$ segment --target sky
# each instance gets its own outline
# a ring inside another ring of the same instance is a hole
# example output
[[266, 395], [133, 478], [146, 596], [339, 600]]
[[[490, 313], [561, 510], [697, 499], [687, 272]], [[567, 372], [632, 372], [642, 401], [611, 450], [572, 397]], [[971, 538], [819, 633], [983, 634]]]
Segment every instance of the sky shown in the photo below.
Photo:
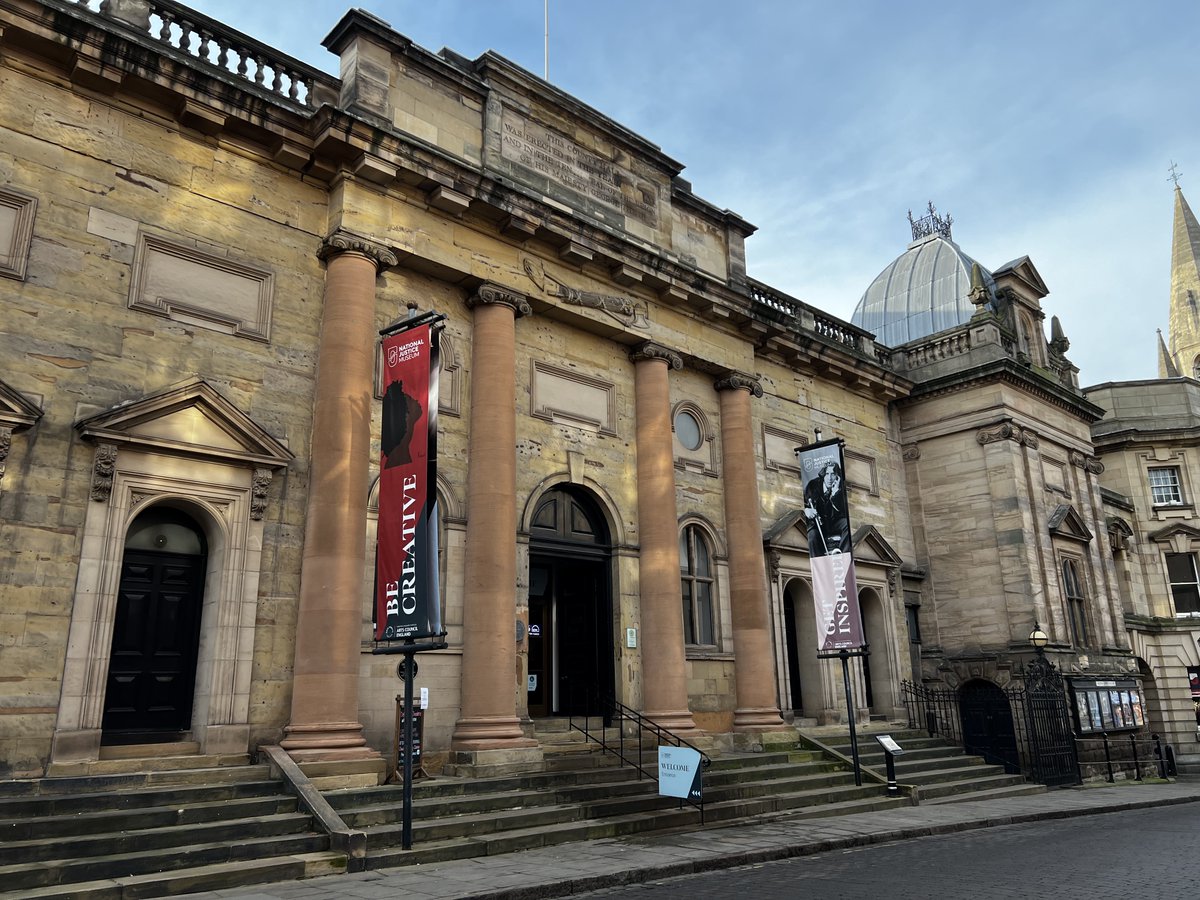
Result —
[[[1027, 254], [1051, 290], [1042, 308], [1061, 320], [1082, 385], [1157, 376], [1157, 328], [1167, 329], [1173, 188], [1168, 167], [1174, 161], [1192, 206], [1200, 209], [1200, 67], [1196, 66], [1200, 2], [1098, 0], [896, 2], [881, 0], [356, 0], [362, 7], [429, 51], [446, 47], [472, 59], [490, 49], [540, 76], [547, 67], [550, 82], [653, 142], [682, 164], [696, 194], [759, 227], [746, 243], [749, 275], [846, 321], [872, 279], [912, 240], [906, 214], [920, 215], [929, 202], [953, 218], [953, 240], [989, 270]], [[336, 74], [338, 61], [320, 44], [350, 5], [346, 0], [192, 0], [188, 5], [301, 60]], [[546, 54], [544, 12], [549, 5], [549, 50]]]

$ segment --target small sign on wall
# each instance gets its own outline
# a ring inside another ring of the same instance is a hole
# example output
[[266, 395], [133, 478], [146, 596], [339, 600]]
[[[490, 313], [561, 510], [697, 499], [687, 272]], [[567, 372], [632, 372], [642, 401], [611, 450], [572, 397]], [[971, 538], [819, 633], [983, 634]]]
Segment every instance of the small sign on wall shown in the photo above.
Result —
[[527, 676], [527, 692], [536, 692], [538, 685], [538, 674], [531, 674]]

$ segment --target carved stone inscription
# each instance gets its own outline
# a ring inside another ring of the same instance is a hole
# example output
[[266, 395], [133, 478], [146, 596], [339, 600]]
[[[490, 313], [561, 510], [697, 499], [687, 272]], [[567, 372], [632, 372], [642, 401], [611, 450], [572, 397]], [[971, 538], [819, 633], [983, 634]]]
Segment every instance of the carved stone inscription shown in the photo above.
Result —
[[[504, 159], [529, 169], [598, 203], [652, 226], [657, 225], [657, 198], [651, 185], [636, 190], [637, 181], [629, 171], [586, 149], [563, 135], [539, 125], [509, 109], [505, 109], [502, 118], [501, 154]], [[636, 194], [637, 199], [626, 194], [623, 185]]]

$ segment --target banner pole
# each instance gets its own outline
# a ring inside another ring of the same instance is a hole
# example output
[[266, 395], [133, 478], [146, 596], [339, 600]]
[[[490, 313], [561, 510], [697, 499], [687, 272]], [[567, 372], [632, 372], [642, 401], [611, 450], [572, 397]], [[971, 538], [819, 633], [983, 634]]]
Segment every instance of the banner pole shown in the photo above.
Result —
[[848, 664], [850, 654], [847, 649], [843, 649], [838, 653], [842, 666], [847, 705], [852, 756], [854, 768], [855, 784], [860, 787], [862, 786], [861, 770], [856, 729], [856, 718]]
[[412, 789], [413, 771], [413, 689], [415, 662], [415, 654], [410, 643], [404, 652], [405, 691], [404, 702], [404, 715], [405, 719], [401, 751], [403, 758], [403, 804], [402, 827], [402, 849], [409, 851], [412, 847], [412, 809], [413, 793]]

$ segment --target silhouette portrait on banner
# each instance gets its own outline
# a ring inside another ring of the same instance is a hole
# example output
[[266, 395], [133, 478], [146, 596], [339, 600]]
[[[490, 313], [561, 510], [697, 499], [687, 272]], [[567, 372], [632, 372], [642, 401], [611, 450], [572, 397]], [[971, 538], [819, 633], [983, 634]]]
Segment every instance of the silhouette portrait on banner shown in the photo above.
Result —
[[851, 544], [845, 484], [841, 466], [833, 460], [828, 460], [821, 464], [816, 474], [804, 487], [804, 514], [806, 518], [810, 557], [821, 557], [835, 552], [850, 553]]
[[392, 381], [388, 386], [383, 400], [382, 417], [381, 449], [384, 457], [384, 468], [390, 468], [412, 462], [411, 446], [416, 426], [421, 416], [422, 408], [416, 399], [404, 392], [402, 381]]

